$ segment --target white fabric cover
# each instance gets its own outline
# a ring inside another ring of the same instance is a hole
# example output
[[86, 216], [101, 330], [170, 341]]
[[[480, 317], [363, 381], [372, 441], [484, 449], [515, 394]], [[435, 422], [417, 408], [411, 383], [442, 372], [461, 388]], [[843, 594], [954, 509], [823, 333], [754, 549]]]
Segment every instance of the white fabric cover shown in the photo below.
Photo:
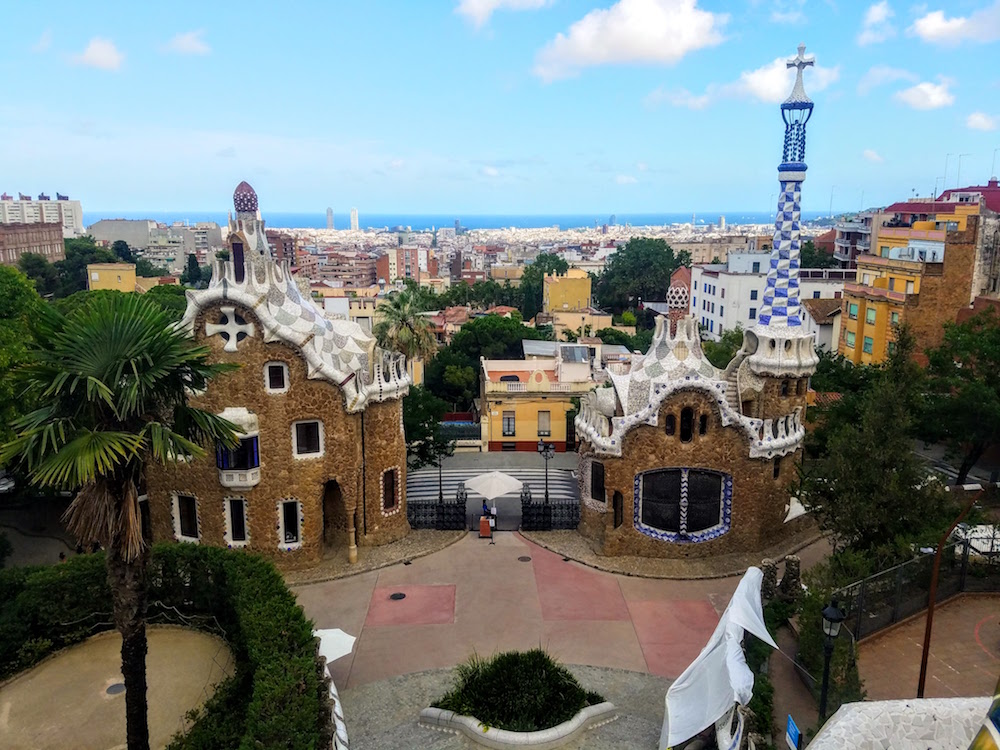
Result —
[[729, 713], [735, 702], [745, 706], [752, 697], [753, 675], [746, 663], [742, 645], [745, 631], [749, 631], [773, 648], [777, 648], [763, 621], [761, 597], [762, 570], [750, 566], [742, 579], [708, 643], [697, 657], [667, 691], [665, 714], [659, 745], [660, 750], [674, 747], [690, 739]]
[[328, 662], [332, 662], [352, 652], [356, 638], [337, 628], [332, 629], [318, 629], [313, 632], [320, 640], [319, 652]]
[[498, 497], [520, 491], [523, 483], [511, 476], [498, 471], [486, 472], [465, 481], [465, 487], [489, 500], [493, 500]]

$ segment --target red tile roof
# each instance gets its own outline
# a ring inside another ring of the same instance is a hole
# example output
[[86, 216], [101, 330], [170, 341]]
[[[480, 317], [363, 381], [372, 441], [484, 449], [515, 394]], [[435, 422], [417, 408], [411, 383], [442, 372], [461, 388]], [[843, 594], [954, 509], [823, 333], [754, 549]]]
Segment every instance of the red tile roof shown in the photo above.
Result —
[[818, 298], [808, 298], [801, 301], [801, 305], [806, 308], [810, 316], [819, 325], [833, 324], [833, 315], [840, 313], [842, 303], [842, 299]]
[[954, 193], [961, 193], [978, 192], [982, 193], [986, 207], [995, 212], [1000, 212], [1000, 183], [996, 178], [992, 178], [985, 186], [972, 186], [946, 190], [939, 196], [939, 200], [948, 198]]

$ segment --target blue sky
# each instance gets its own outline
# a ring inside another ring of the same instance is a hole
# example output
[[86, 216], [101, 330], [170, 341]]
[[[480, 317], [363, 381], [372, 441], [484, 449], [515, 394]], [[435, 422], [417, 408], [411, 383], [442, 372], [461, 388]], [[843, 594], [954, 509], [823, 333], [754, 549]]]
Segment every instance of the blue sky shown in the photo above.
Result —
[[985, 181], [1000, 137], [1000, 0], [935, 0], [916, 6], [893, 0], [873, 4], [834, 0], [618, 0], [397, 0], [393, 2], [100, 2], [53, 0], [44, 4], [6, 2], [0, 32], [0, 192], [68, 192], [90, 210], [217, 210], [228, 206], [234, 185], [247, 178], [269, 211], [325, 211], [400, 212], [508, 213], [772, 210], [783, 127], [777, 106], [791, 87], [782, 63], [804, 41], [817, 66], [806, 71], [806, 89], [816, 103], [807, 145], [809, 173], [802, 200], [806, 210], [839, 210], [880, 204], [931, 191], [944, 174], [953, 187], [962, 156], [962, 183]]

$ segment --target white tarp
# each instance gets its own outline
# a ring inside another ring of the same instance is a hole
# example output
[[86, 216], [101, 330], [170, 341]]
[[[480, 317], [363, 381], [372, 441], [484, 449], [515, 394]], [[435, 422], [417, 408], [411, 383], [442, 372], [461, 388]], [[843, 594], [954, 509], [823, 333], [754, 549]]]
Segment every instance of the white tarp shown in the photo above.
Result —
[[695, 736], [728, 714], [736, 703], [746, 705], [752, 697], [753, 675], [746, 663], [741, 644], [746, 630], [773, 648], [777, 648], [763, 621], [761, 594], [762, 570], [750, 566], [742, 579], [708, 643], [697, 657], [667, 691], [665, 715], [659, 745], [660, 750], [677, 746]]
[[496, 471], [492, 471], [471, 478], [465, 481], [466, 488], [490, 500], [509, 494], [517, 492], [522, 488], [522, 483], [512, 476]]
[[319, 652], [328, 662], [332, 662], [352, 652], [356, 638], [337, 628], [333, 629], [323, 629], [315, 630], [313, 634], [320, 638]]

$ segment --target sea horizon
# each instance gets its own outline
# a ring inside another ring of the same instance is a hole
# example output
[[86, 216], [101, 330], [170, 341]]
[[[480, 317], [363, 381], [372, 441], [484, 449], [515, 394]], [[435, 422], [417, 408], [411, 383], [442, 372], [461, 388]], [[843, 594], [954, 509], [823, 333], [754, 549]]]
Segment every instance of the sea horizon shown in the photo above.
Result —
[[[408, 227], [413, 231], [424, 231], [455, 226], [456, 219], [464, 229], [534, 229], [558, 226], [561, 230], [590, 229], [611, 223], [610, 216], [574, 213], [510, 214], [457, 214], [400, 212], [359, 214], [359, 228], [363, 230], [401, 227]], [[88, 227], [102, 219], [152, 220], [162, 224], [212, 222], [226, 226], [228, 213], [223, 211], [107, 211], [83, 211], [84, 224]], [[266, 212], [262, 215], [268, 227], [278, 229], [327, 229], [326, 212]], [[634, 212], [615, 214], [617, 226], [665, 226], [692, 222], [692, 212]], [[720, 217], [725, 217], [727, 225], [750, 224], [771, 224], [774, 220], [774, 213], [746, 211], [714, 211], [693, 214], [698, 226], [718, 225]], [[334, 214], [335, 230], [349, 229], [349, 213]], [[827, 218], [826, 212], [802, 211], [802, 221], [807, 222]]]

